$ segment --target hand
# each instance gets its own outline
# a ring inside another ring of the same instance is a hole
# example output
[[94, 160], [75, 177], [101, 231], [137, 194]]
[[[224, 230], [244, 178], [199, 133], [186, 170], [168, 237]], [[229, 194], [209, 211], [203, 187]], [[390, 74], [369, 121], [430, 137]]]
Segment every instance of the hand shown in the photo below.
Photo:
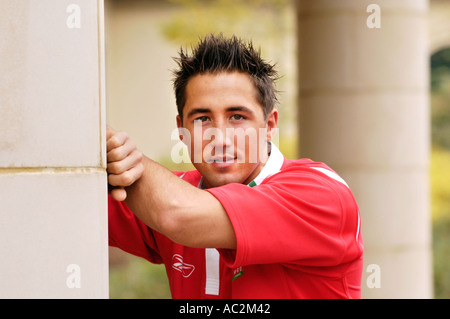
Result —
[[107, 127], [107, 164], [108, 182], [111, 196], [118, 201], [123, 201], [126, 199], [127, 195], [125, 188], [131, 185], [139, 179], [142, 175], [144, 170], [143, 159], [143, 154], [139, 151], [137, 149], [134, 143], [125, 132], [116, 132], [109, 127]]

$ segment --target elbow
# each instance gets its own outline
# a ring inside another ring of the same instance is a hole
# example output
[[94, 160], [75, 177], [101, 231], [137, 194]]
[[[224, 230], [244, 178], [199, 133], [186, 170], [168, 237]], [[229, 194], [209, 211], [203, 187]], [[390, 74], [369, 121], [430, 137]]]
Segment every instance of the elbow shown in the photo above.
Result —
[[174, 240], [174, 236], [176, 235], [180, 222], [179, 223], [179, 218], [176, 213], [168, 211], [165, 211], [164, 213], [160, 215], [156, 224], [155, 230], [156, 230], [167, 237], [172, 240]]
[[156, 222], [155, 229], [156, 230], [176, 243], [183, 245], [188, 245], [189, 241], [186, 239], [189, 237], [188, 232], [189, 227], [188, 225], [189, 223], [186, 217], [186, 214], [183, 209], [179, 209], [182, 207], [179, 202], [175, 198], [168, 206], [161, 210]]

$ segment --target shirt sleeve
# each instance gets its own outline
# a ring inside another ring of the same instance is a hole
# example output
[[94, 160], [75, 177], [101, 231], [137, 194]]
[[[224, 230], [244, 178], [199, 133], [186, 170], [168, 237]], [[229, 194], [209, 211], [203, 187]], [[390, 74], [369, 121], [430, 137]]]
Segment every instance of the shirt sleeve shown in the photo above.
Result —
[[292, 266], [333, 266], [356, 259], [362, 254], [357, 235], [359, 211], [353, 196], [347, 186], [314, 170], [306, 169], [288, 169], [270, 177], [258, 186], [252, 187], [240, 184], [230, 184], [207, 190], [219, 200], [225, 209], [234, 228], [237, 240], [237, 250], [220, 250], [229, 267], [236, 267], [254, 264], [282, 263]]
[[162, 261], [153, 232], [151, 229], [135, 216], [125, 203], [116, 201], [110, 196], [108, 196], [108, 210], [109, 232], [109, 246], [117, 247], [133, 255], [144, 258], [153, 263], [162, 263]]

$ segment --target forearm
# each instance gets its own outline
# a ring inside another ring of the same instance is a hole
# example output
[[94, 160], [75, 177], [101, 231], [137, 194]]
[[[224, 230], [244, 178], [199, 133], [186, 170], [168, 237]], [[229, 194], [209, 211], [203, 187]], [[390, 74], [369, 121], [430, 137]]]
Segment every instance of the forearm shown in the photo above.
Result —
[[171, 172], [159, 164], [144, 156], [143, 160], [144, 170], [143, 174], [140, 179], [130, 186], [126, 188], [127, 196], [125, 201], [128, 207], [132, 210], [135, 215], [150, 227], [158, 231], [162, 232], [163, 228], [166, 228], [167, 221], [171, 219], [170, 215], [176, 211], [178, 206], [182, 206], [183, 204], [179, 197], [174, 196], [175, 192], [181, 197], [184, 192], [189, 190], [183, 190], [185, 185], [180, 185], [184, 182]]

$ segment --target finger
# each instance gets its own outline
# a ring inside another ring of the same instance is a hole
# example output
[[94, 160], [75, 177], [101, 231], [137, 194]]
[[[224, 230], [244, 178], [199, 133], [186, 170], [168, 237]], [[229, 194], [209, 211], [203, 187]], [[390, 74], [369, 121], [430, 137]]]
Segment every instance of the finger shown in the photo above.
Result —
[[106, 143], [107, 148], [107, 152], [111, 151], [111, 150], [121, 146], [126, 143], [126, 142], [129, 138], [128, 134], [124, 132], [115, 132], [107, 141], [107, 145]]
[[142, 153], [135, 149], [127, 156], [123, 159], [119, 161], [111, 162], [108, 159], [107, 168], [107, 172], [111, 174], [120, 174], [125, 172], [137, 165], [142, 161], [143, 157]]
[[111, 197], [117, 201], [123, 201], [126, 199], [127, 195], [126, 191], [125, 189], [120, 187], [121, 188], [116, 188], [112, 189], [110, 193]]
[[136, 145], [135, 144], [131, 139], [128, 139], [124, 144], [111, 150], [107, 153], [107, 161], [108, 163], [112, 162], [116, 162], [120, 161], [124, 159], [129, 155], [136, 149]]
[[115, 133], [115, 132], [111, 127], [107, 126], [106, 126], [106, 132], [107, 134], [106, 135], [108, 141]]
[[140, 163], [132, 168], [120, 174], [109, 174], [108, 177], [108, 182], [111, 186], [126, 187], [131, 185], [135, 182], [142, 176], [144, 169], [144, 167], [142, 163]]

